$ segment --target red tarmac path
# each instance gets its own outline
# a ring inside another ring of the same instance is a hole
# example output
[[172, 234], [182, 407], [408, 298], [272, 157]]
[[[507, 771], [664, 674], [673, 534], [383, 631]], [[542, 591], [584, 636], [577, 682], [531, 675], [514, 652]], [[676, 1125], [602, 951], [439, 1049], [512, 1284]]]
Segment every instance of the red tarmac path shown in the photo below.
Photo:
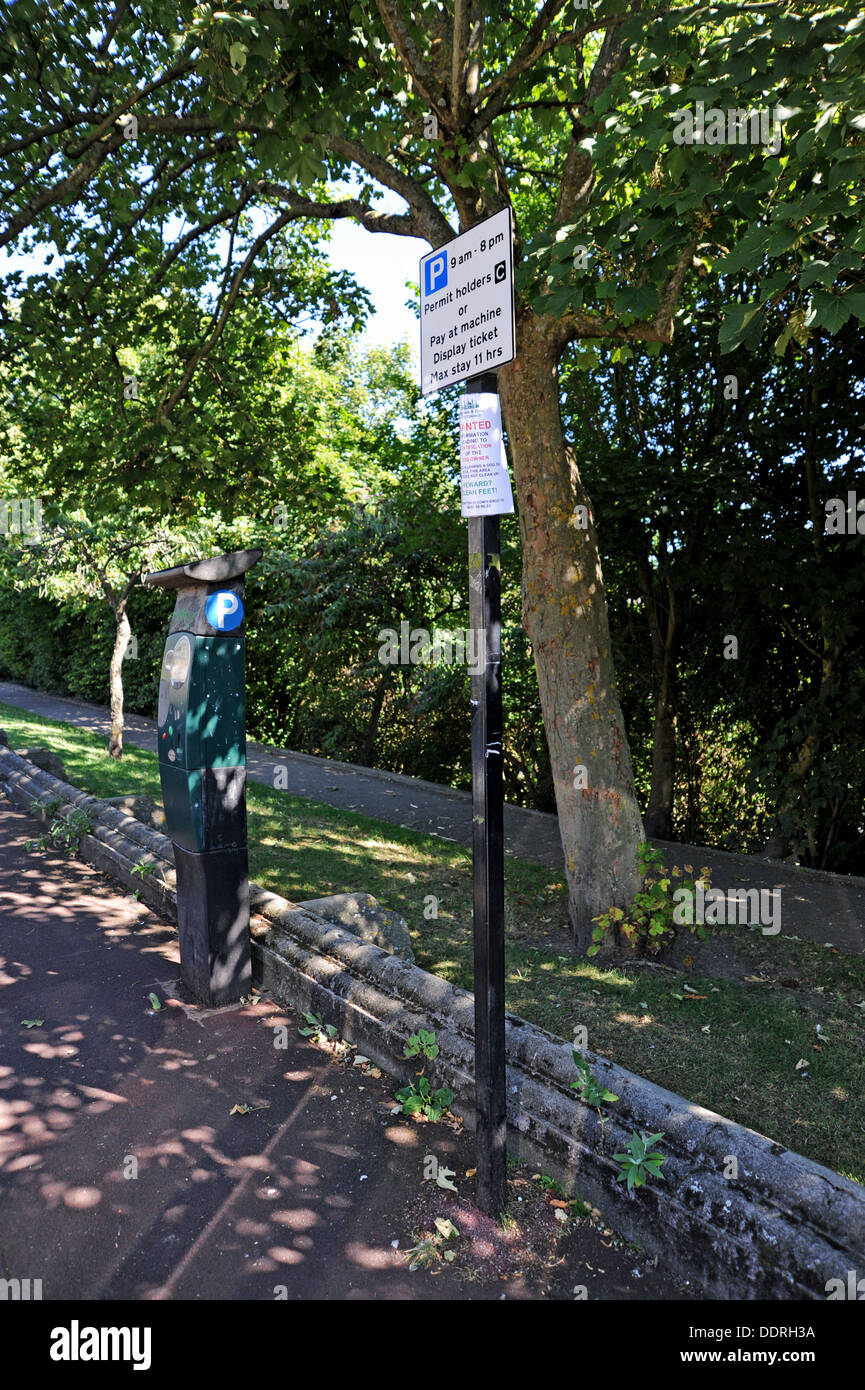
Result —
[[[395, 1083], [334, 1062], [297, 1034], [298, 1018], [270, 1001], [203, 1014], [179, 1002], [176, 930], [80, 861], [23, 850], [37, 825], [0, 800], [0, 1279], [41, 1279], [43, 1300], [184, 1300], [361, 1299], [573, 1299], [575, 1285], [586, 1285], [589, 1299], [675, 1299], [694, 1295], [630, 1249], [612, 1246], [602, 1227], [581, 1225], [565, 1236], [550, 1267], [509, 1274], [462, 1258], [469, 1241], [476, 1257], [489, 1233], [471, 1205], [472, 1138], [440, 1126], [417, 1126], [389, 1113]], [[413, 1211], [434, 1189], [422, 1181], [424, 1155], [430, 1151], [455, 1171], [461, 1200], [434, 1191], [461, 1230], [460, 1256], [437, 1275], [409, 1271], [401, 1253], [412, 1245]], [[273, 1045], [279, 1021], [287, 1023], [287, 1049]], [[228, 1113], [236, 1103], [267, 1107], [239, 1117]], [[151, 990], [166, 1002], [157, 1013], [147, 1001]], [[536, 1203], [548, 1227], [553, 1210]]]

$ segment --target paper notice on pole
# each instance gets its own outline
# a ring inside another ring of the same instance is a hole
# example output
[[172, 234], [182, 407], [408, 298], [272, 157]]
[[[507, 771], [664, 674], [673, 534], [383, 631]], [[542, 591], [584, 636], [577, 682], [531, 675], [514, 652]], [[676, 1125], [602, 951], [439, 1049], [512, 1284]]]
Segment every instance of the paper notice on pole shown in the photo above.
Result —
[[461, 486], [462, 516], [467, 517], [513, 513], [514, 505], [502, 433], [500, 398], [496, 393], [462, 394], [459, 407]]

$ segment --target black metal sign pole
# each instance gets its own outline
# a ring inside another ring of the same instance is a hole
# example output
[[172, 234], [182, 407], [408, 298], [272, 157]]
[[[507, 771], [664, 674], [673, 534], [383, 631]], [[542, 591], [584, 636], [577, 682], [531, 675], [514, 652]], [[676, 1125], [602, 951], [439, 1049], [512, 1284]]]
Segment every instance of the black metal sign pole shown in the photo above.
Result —
[[[501, 576], [498, 515], [468, 518], [470, 605], [470, 626], [476, 633], [479, 672], [471, 675], [472, 726], [473, 884], [477, 1205], [487, 1215], [497, 1219], [506, 1207], [506, 1120], [503, 807], [502, 745], [503, 731], [501, 665]], [[485, 373], [467, 381], [466, 392], [497, 392], [497, 373]]]

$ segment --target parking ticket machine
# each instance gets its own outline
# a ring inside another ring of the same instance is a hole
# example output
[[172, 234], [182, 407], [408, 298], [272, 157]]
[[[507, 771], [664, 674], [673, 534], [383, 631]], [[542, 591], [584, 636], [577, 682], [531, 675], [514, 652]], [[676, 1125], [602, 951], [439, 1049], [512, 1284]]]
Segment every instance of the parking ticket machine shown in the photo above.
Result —
[[252, 549], [187, 563], [145, 576], [145, 584], [176, 590], [176, 599], [165, 647], [159, 687], [157, 727], [159, 765], [167, 832], [174, 844], [182, 978], [198, 1003], [210, 1007], [234, 1003], [251, 989], [246, 813], [245, 666], [244, 582], [246, 573], [261, 558], [262, 550]]

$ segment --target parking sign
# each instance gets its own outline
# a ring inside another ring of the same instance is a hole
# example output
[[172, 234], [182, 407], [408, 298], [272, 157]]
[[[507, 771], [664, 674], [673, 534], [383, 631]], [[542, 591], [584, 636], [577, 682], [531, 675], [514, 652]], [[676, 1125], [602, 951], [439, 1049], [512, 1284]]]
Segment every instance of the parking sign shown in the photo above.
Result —
[[515, 358], [511, 210], [504, 209], [420, 260], [421, 316], [421, 388], [424, 395], [473, 376], [499, 368]]

